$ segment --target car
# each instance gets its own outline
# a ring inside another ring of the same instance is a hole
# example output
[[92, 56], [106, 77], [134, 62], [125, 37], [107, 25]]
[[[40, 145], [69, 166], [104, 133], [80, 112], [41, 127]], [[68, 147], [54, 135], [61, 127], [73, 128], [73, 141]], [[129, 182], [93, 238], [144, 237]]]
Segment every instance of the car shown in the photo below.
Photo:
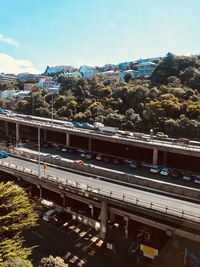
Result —
[[74, 128], [74, 124], [71, 122], [65, 122], [63, 126], [66, 127], [70, 128]]
[[177, 170], [172, 170], [169, 175], [171, 178], [178, 179], [181, 177], [181, 172], [180, 172]]
[[44, 214], [42, 218], [43, 218], [44, 221], [49, 222], [50, 222], [57, 213], [58, 212], [54, 209], [51, 209], [49, 210]]
[[86, 153], [85, 156], [85, 158], [89, 160], [92, 159], [92, 154], [90, 153]]
[[75, 127], [82, 128], [83, 128], [83, 127], [82, 123], [78, 122], [74, 121], [76, 122], [72, 122], [72, 123]]
[[185, 145], [189, 145], [190, 144], [190, 140], [186, 138], [178, 138], [180, 139], [176, 139], [172, 141], [172, 144]]
[[82, 160], [76, 160], [73, 162], [80, 165], [84, 165], [84, 161]]
[[101, 161], [103, 157], [101, 156], [103, 155], [97, 154], [96, 156], [96, 160]]
[[157, 132], [156, 135], [156, 137], [161, 138], [168, 138], [168, 135], [164, 134], [166, 133], [161, 132]]
[[107, 163], [110, 162], [110, 158], [108, 156], [104, 156], [103, 159], [103, 161]]
[[170, 173], [170, 169], [168, 168], [162, 168], [160, 172], [160, 174], [164, 176], [168, 176]]
[[63, 211], [64, 212], [60, 212], [56, 214], [53, 218], [54, 223], [58, 226], [62, 226], [64, 224], [68, 221], [72, 219], [72, 215]]
[[56, 160], [61, 159], [61, 156], [59, 155], [51, 155], [52, 160], [53, 159], [58, 159]]
[[80, 157], [81, 156], [82, 158], [86, 158], [86, 152], [85, 151], [81, 151]]
[[156, 174], [160, 172], [160, 167], [156, 166], [152, 166], [150, 169], [151, 174], [152, 173], [156, 173]]
[[193, 181], [193, 175], [190, 173], [183, 173], [181, 179], [184, 181]]
[[130, 168], [135, 169], [137, 169], [138, 165], [137, 161], [134, 160], [130, 162]]
[[7, 158], [9, 155], [7, 151], [0, 151], [0, 158]]
[[45, 212], [46, 213], [48, 209], [48, 208], [44, 206], [37, 206], [35, 211], [35, 215], [39, 218], [42, 218]]
[[195, 175], [194, 178], [194, 182], [200, 184], [200, 175]]
[[82, 123], [82, 127], [83, 127], [87, 129], [93, 129], [95, 127], [91, 124], [86, 122], [84, 122]]
[[114, 164], [116, 165], [120, 164], [121, 160], [116, 158], [114, 158], [113, 161]]

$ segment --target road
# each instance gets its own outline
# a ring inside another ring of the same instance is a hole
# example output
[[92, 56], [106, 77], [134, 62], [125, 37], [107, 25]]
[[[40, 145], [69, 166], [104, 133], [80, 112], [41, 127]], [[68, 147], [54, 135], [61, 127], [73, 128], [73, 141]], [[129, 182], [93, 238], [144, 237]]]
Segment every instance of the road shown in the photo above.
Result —
[[[31, 125], [35, 127], [42, 126], [44, 126], [50, 128], [59, 129], [63, 130], [64, 133], [66, 129], [71, 131], [72, 133], [75, 132], [82, 132], [90, 134], [90, 136], [94, 135], [105, 136], [103, 137], [108, 136], [108, 135], [88, 129], [72, 128], [67, 128], [62, 125], [58, 124], [54, 121], [53, 124], [49, 122], [39, 121], [38, 122], [37, 117], [32, 117], [35, 119], [27, 119], [25, 114], [22, 118], [22, 113], [20, 118], [16, 115], [9, 117], [3, 114], [0, 114], [0, 118], [5, 119], [3, 120], [9, 121], [23, 123]], [[173, 146], [171, 139], [158, 140], [156, 137], [152, 140], [142, 140], [131, 136], [123, 137], [122, 137], [118, 135], [113, 135], [108, 137], [111, 139], [116, 139], [123, 140], [136, 141], [139, 143], [146, 145], [150, 144], [156, 147], [161, 147], [159, 146], [182, 150], [189, 151], [200, 152], [200, 149], [199, 142], [193, 142], [192, 141], [190, 145], [174, 144]]]
[[[135, 199], [139, 199], [141, 207], [142, 206], [150, 209], [150, 203], [154, 203], [152, 208], [158, 211], [164, 212], [166, 206], [168, 209], [168, 213], [181, 217], [182, 215], [180, 211], [184, 212], [184, 216], [189, 220], [195, 220], [196, 222], [200, 222], [200, 213], [199, 204], [193, 203], [186, 201], [157, 194], [144, 191], [137, 189], [124, 186], [113, 183], [95, 179], [91, 177], [85, 175], [69, 172], [71, 171], [62, 170], [49, 166], [46, 171], [49, 175], [53, 176], [58, 177], [62, 180], [69, 180], [73, 182], [73, 183], [78, 182], [84, 190], [87, 185], [92, 188], [96, 188], [93, 192], [97, 193], [97, 187], [106, 192], [105, 195], [107, 196], [109, 191], [113, 192], [112, 198], [113, 196], [120, 200], [119, 196], [125, 195], [126, 198], [129, 199], [129, 202], [135, 204]], [[28, 161], [23, 159], [9, 157], [5, 159], [1, 159], [1, 161], [20, 166], [37, 171], [38, 169], [38, 164], [32, 161]]]

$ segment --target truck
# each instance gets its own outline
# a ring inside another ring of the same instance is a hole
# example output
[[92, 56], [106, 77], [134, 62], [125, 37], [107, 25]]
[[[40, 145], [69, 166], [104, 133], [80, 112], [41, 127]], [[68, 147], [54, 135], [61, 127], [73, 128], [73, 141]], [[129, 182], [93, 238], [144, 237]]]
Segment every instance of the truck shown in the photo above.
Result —
[[105, 133], [114, 134], [118, 132], [118, 128], [114, 127], [104, 126], [99, 126], [98, 129], [100, 132]]

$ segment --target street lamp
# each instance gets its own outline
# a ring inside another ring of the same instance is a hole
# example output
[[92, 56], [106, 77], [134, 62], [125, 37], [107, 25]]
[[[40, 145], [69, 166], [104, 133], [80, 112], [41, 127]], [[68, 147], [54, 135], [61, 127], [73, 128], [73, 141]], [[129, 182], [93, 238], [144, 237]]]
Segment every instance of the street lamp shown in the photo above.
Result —
[[42, 126], [39, 126], [38, 129], [38, 176], [40, 179], [40, 127]]

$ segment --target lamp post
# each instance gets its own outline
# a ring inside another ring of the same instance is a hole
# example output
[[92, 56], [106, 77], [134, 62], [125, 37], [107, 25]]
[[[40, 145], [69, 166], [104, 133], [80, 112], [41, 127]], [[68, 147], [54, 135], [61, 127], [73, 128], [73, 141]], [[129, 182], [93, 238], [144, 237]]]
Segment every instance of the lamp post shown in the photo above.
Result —
[[38, 177], [40, 177], [40, 125], [38, 128]]
[[53, 126], [53, 91], [52, 93], [52, 106], [51, 119], [51, 123]]

